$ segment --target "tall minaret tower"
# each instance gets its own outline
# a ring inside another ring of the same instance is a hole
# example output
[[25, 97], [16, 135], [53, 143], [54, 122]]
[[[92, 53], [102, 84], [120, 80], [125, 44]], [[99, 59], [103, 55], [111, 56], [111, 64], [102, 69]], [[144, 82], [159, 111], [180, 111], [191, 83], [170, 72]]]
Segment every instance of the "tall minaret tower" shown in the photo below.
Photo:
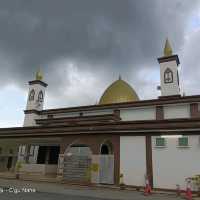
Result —
[[43, 108], [45, 92], [47, 85], [46, 83], [42, 81], [43, 79], [42, 73], [39, 69], [36, 73], [36, 75], [35, 80], [29, 82], [29, 89], [27, 101], [26, 110], [23, 112], [25, 113], [24, 126], [32, 126], [36, 125], [35, 123], [35, 119], [39, 117], [39, 110], [40, 112]]
[[157, 59], [160, 65], [160, 72], [161, 96], [165, 96], [180, 95], [179, 76], [178, 67], [180, 63], [179, 60], [178, 55], [173, 54], [171, 46], [168, 40], [167, 38], [166, 41], [164, 49], [164, 56]]

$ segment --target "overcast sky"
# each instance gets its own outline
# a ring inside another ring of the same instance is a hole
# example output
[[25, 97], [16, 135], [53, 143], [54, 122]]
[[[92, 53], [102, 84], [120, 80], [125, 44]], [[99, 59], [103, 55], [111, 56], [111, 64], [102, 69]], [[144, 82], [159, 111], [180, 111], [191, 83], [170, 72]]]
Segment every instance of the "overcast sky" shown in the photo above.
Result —
[[83, 105], [96, 104], [106, 87], [118, 78], [119, 74], [133, 87], [141, 99], [149, 99], [156, 98], [159, 94], [156, 88], [160, 80], [157, 58], [163, 55], [163, 49], [166, 37], [168, 37], [174, 53], [178, 54], [181, 62], [180, 73], [182, 90], [188, 95], [200, 94], [199, 80], [200, 70], [200, 0], [174, 0], [90, 0], [0, 0], [0, 127], [21, 126], [23, 122], [23, 110], [25, 109], [28, 89], [28, 81], [33, 80], [37, 69], [41, 68], [44, 75], [44, 80], [48, 85], [45, 101], [45, 108], [53, 108]]

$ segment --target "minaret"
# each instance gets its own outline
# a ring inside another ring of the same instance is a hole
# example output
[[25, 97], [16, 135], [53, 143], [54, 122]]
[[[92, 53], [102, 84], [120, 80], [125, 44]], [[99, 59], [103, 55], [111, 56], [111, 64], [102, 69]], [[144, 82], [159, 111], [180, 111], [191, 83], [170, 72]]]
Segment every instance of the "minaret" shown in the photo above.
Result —
[[157, 59], [160, 65], [160, 82], [161, 96], [165, 96], [180, 95], [179, 76], [178, 71], [178, 67], [180, 63], [179, 60], [178, 55], [173, 54], [173, 52], [170, 44], [168, 40], [167, 38], [166, 41], [163, 53], [164, 53], [164, 56]]
[[41, 80], [43, 80], [43, 78], [42, 74], [40, 70], [39, 69], [36, 73], [36, 75], [35, 80], [31, 81], [29, 81], [29, 89], [27, 101], [26, 110], [23, 112], [25, 113], [24, 126], [31, 126], [35, 125], [35, 119], [38, 118], [39, 113], [43, 108], [44, 101], [45, 91], [47, 84]]

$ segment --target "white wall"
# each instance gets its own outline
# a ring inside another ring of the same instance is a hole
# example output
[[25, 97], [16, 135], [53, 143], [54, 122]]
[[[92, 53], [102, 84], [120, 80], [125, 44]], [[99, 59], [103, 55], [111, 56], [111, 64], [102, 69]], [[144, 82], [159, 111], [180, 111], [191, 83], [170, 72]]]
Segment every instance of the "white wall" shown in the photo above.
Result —
[[[94, 111], [83, 111], [69, 112], [57, 114], [53, 114], [54, 118], [67, 117], [75, 117], [80, 116], [80, 113], [83, 113], [83, 116], [88, 116], [97, 115], [112, 114], [113, 112], [113, 110], [96, 110]], [[47, 115], [44, 115], [40, 118], [45, 119], [47, 118]]]
[[[75, 117], [80, 116], [80, 112], [73, 112], [67, 113], [68, 112], [65, 113], [53, 114], [53, 118], [57, 118], [68, 117]], [[49, 115], [44, 115], [43, 114], [42, 119], [47, 119], [47, 116]]]
[[120, 117], [121, 117], [123, 121], [136, 120], [154, 120], [156, 117], [155, 107], [147, 107], [145, 108], [137, 108], [121, 109], [120, 112]]
[[45, 175], [46, 174], [53, 174], [57, 173], [57, 165], [40, 164], [22, 164], [22, 169], [21, 167], [20, 172], [27, 173], [33, 173]]
[[53, 164], [55, 165], [50, 164], [52, 165], [50, 165], [46, 164], [45, 167], [45, 174], [56, 174], [57, 172], [58, 165]]
[[[91, 173], [91, 182], [94, 183], [99, 184], [100, 182], [100, 173], [98, 172], [100, 172], [99, 168], [98, 170], [94, 171], [96, 170], [92, 170]], [[99, 156], [101, 155], [92, 155], [92, 164], [97, 164], [95, 165], [100, 166], [100, 161]]]
[[83, 112], [83, 116], [87, 116], [98, 115], [113, 114], [113, 110], [96, 110], [94, 111], [89, 111]]
[[123, 173], [124, 177], [124, 183], [128, 185], [144, 186], [144, 176], [146, 173], [146, 154], [145, 137], [143, 136], [121, 136], [120, 139], [120, 173]]
[[[30, 110], [34, 109], [38, 110], [42, 110], [43, 108], [45, 96], [45, 89], [46, 89], [43, 85], [37, 84], [31, 84], [33, 85], [29, 85], [29, 91], [27, 97], [27, 101], [26, 110]], [[41, 90], [43, 93], [43, 103], [42, 101], [38, 107], [38, 104], [37, 103], [38, 95]], [[32, 89], [34, 89], [35, 93], [34, 99], [33, 101], [29, 101], [29, 95]]]
[[153, 158], [153, 167], [154, 183], [154, 187], [159, 188], [165, 188], [174, 189], [176, 188], [176, 184], [180, 184], [181, 188], [185, 190], [185, 178], [200, 174], [200, 149], [199, 136], [189, 136], [189, 148], [183, 148], [177, 147], [177, 138], [167, 138], [166, 143], [167, 141], [167, 144], [165, 148], [156, 148], [155, 145], [155, 137], [152, 137], [152, 146], [153, 150], [152, 154]]
[[[27, 101], [26, 110], [32, 110], [32, 109], [40, 111], [43, 110], [44, 101], [45, 97], [45, 89], [46, 89], [43, 85], [37, 84], [31, 84], [33, 85], [29, 85], [29, 89], [27, 97]], [[37, 118], [41, 117], [33, 113], [29, 114], [25, 114], [24, 117], [24, 125], [22, 126], [36, 126], [35, 119], [39, 119]], [[35, 100], [29, 101], [29, 96], [32, 89], [34, 89], [35, 92], [34, 99]], [[38, 96], [40, 91], [44, 92], [43, 93], [43, 98], [44, 98], [42, 102], [38, 103]]]
[[168, 119], [183, 118], [190, 118], [190, 108], [189, 104], [183, 104], [181, 105], [172, 105], [164, 106], [164, 119]]
[[38, 126], [36, 123], [35, 119], [40, 119], [40, 115], [38, 115], [34, 113], [29, 113], [31, 114], [25, 114], [24, 123], [23, 125], [24, 127], [29, 126]]

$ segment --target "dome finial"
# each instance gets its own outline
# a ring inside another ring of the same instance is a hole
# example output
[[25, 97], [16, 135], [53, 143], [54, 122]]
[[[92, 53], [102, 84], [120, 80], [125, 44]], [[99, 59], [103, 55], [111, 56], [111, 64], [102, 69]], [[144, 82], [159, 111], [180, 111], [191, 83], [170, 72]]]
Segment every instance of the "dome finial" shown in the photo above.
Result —
[[168, 38], [167, 38], [165, 43], [164, 52], [164, 56], [171, 56], [173, 52], [172, 51], [171, 45], [170, 44]]
[[42, 81], [43, 77], [42, 73], [40, 69], [40, 67], [36, 73], [36, 80]]

